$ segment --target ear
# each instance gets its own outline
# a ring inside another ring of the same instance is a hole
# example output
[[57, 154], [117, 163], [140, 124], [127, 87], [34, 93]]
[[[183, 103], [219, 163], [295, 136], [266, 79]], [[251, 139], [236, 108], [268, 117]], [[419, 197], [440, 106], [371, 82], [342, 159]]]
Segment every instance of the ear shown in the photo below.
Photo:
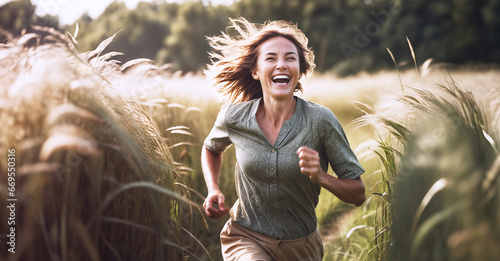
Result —
[[256, 71], [257, 70], [252, 70], [251, 72], [252, 76], [255, 80], [259, 80], [259, 77]]

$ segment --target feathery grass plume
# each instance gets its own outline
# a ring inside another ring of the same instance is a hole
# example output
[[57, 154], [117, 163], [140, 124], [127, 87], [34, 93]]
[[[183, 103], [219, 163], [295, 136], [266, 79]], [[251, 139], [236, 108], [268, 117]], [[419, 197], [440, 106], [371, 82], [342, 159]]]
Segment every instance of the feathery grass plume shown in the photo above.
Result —
[[[25, 34], [0, 46], [0, 119], [4, 126], [0, 134], [0, 157], [6, 160], [8, 149], [15, 149], [16, 167], [15, 185], [16, 211], [15, 227], [16, 239], [16, 254], [12, 255], [3, 247], [0, 253], [4, 260], [182, 260], [187, 256], [193, 256], [185, 246], [193, 236], [182, 228], [185, 224], [184, 215], [189, 214], [187, 209], [198, 206], [183, 196], [184, 188], [173, 185], [182, 181], [176, 173], [172, 156], [157, 125], [136, 99], [124, 95], [117, 91], [128, 76], [122, 72], [116, 62], [110, 59], [115, 53], [102, 55], [103, 50], [112, 38], [102, 43], [95, 51], [80, 55], [74, 47], [63, 34], [41, 27], [34, 27], [34, 32]], [[0, 193], [4, 199], [8, 197], [7, 169], [6, 161], [1, 161]], [[10, 214], [6, 208], [1, 208], [0, 217], [5, 221]], [[1, 231], [10, 231], [6, 221], [0, 224]]]

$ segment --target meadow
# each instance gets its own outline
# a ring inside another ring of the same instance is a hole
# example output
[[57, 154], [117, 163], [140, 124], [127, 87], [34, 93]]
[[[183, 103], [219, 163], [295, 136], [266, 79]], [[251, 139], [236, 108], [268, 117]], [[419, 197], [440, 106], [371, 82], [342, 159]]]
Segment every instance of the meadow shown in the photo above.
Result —
[[[0, 254], [7, 260], [25, 260], [37, 257], [49, 260], [220, 260], [219, 232], [226, 220], [208, 220], [199, 208], [206, 194], [200, 163], [201, 147], [222, 105], [220, 97], [202, 74], [170, 74], [146, 59], [138, 59], [122, 65], [112, 60], [117, 53], [103, 51], [111, 38], [92, 52], [80, 54], [73, 47], [72, 36], [41, 30], [14, 40], [0, 49], [2, 59], [0, 79], [2, 83], [0, 116], [6, 127], [1, 132], [0, 155], [5, 160], [10, 149], [16, 150], [16, 231], [17, 253], [13, 254], [2, 248]], [[322, 191], [317, 211], [319, 225], [325, 247], [325, 260], [490, 260], [499, 256], [500, 232], [499, 188], [500, 162], [498, 152], [500, 129], [499, 69], [492, 66], [481, 67], [444, 65], [411, 61], [405, 65], [399, 64], [398, 70], [340, 78], [332, 74], [317, 74], [303, 80], [304, 92], [297, 95], [330, 108], [340, 120], [352, 146], [366, 170], [362, 177], [366, 187], [367, 201], [358, 209], [343, 203], [326, 191]], [[220, 183], [228, 204], [235, 202], [234, 177], [234, 147], [226, 152]], [[2, 172], [0, 190], [3, 200], [10, 197], [6, 161], [0, 163]], [[0, 220], [8, 220], [8, 210], [1, 209]], [[11, 229], [5, 221], [0, 226], [2, 232]]]
[[[454, 67], [441, 64], [430, 64], [416, 69], [409, 65], [399, 71], [388, 71], [375, 74], [365, 74], [344, 78], [339, 78], [332, 74], [317, 74], [308, 79], [303, 80], [304, 92], [297, 95], [330, 108], [340, 120], [346, 132], [351, 145], [360, 159], [367, 172], [362, 176], [367, 189], [368, 200], [361, 208], [354, 208], [340, 201], [334, 196], [326, 191], [322, 191], [317, 209], [320, 230], [323, 236], [326, 252], [325, 260], [390, 260], [394, 241], [391, 235], [392, 218], [397, 214], [392, 212], [393, 190], [397, 188], [396, 181], [407, 141], [398, 140], [400, 136], [393, 127], [399, 124], [411, 129], [434, 121], [419, 121], [425, 110], [421, 108], [415, 108], [404, 99], [413, 99], [424, 91], [445, 99], [449, 98], [441, 86], [456, 85], [465, 92], [470, 92], [478, 97], [477, 103], [487, 113], [491, 113], [490, 118], [493, 122], [489, 127], [496, 131], [495, 113], [499, 110], [491, 104], [498, 102], [497, 86], [499, 81], [498, 70], [469, 67]], [[173, 144], [188, 140], [190, 145], [173, 148], [174, 160], [190, 168], [185, 177], [187, 186], [205, 195], [206, 191], [199, 163], [199, 152], [204, 139], [210, 130], [221, 105], [220, 96], [209, 87], [210, 84], [203, 75], [189, 75], [187, 76], [174, 76], [168, 79], [152, 92], [148, 92], [143, 100], [154, 99], [160, 97], [175, 102], [172, 106], [172, 124], [176, 126], [185, 126], [190, 132], [190, 136], [165, 133]], [[231, 149], [226, 153], [221, 183], [228, 202], [235, 202], [234, 179], [234, 153]], [[202, 232], [197, 235], [214, 250], [214, 255], [218, 257], [218, 233], [225, 221], [208, 220], [201, 222], [202, 217], [196, 216], [200, 224], [209, 223], [210, 233]], [[420, 188], [420, 194], [428, 190], [431, 185], [426, 184]], [[410, 199], [418, 204], [422, 201], [423, 195]], [[408, 220], [413, 217], [402, 210]], [[404, 227], [402, 232], [407, 233], [411, 229]], [[447, 119], [433, 119], [439, 123]], [[198, 202], [202, 203], [202, 198], [198, 196]], [[442, 251], [446, 252], [446, 246], [442, 246]], [[442, 146], [437, 139], [437, 146]], [[448, 236], [442, 235], [445, 241]]]

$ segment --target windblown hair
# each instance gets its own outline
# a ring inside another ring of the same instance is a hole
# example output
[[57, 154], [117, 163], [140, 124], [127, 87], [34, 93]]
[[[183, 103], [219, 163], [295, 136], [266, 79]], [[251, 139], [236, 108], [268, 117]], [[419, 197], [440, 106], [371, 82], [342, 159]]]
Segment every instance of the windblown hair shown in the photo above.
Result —
[[[210, 54], [212, 62], [208, 67], [206, 74], [212, 81], [212, 85], [217, 88], [219, 92], [223, 94], [228, 101], [235, 103], [255, 99], [263, 96], [261, 84], [259, 80], [255, 80], [252, 76], [251, 71], [256, 68], [260, 46], [266, 41], [274, 37], [283, 37], [291, 41], [296, 47], [298, 51], [300, 68], [300, 74], [306, 76], [311, 74], [315, 66], [313, 51], [308, 47], [308, 40], [304, 33], [294, 24], [284, 21], [269, 21], [261, 25], [254, 24], [243, 18], [238, 19], [230, 19], [231, 26], [227, 27], [235, 29], [238, 35], [233, 36], [228, 33], [223, 33], [219, 36], [207, 37], [213, 50]], [[302, 86], [299, 81], [296, 87], [295, 85], [294, 91], [302, 91]]]

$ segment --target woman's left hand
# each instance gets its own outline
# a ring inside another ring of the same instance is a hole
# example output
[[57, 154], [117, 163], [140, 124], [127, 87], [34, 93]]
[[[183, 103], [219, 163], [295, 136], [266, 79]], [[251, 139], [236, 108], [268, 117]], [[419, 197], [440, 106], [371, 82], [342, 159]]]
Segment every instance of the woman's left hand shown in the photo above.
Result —
[[318, 152], [306, 146], [303, 146], [298, 149], [296, 153], [298, 154], [299, 158], [299, 163], [300, 169], [303, 174], [308, 176], [313, 182], [318, 183], [320, 176], [324, 173], [320, 166], [320, 160]]

